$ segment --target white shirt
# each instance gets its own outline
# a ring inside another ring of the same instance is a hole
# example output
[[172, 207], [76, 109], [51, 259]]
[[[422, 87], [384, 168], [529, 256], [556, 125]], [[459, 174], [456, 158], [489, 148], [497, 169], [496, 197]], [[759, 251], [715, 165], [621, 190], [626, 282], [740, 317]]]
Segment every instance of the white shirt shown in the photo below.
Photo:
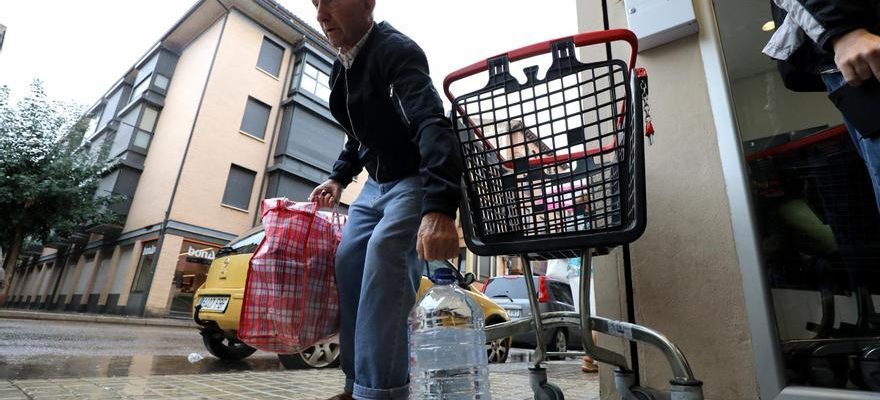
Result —
[[360, 40], [347, 52], [343, 52], [341, 47], [338, 50], [337, 56], [346, 70], [351, 68], [353, 64], [358, 53], [365, 43], [371, 32], [375, 23], [373, 23], [368, 30]]

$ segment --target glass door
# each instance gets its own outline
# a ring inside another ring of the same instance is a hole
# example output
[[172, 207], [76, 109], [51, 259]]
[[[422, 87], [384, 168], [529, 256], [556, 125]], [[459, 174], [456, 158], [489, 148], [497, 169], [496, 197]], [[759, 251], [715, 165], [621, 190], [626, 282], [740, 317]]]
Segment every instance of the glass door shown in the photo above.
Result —
[[795, 92], [786, 88], [776, 62], [761, 52], [776, 30], [769, 0], [713, 0], [742, 149], [747, 170], [758, 233], [757, 241], [763, 262], [763, 272], [770, 287], [770, 308], [774, 314], [787, 385], [880, 392], [880, 213], [872, 184], [862, 157], [854, 144], [861, 136], [851, 134], [840, 115], [821, 86], [814, 92]]
[[149, 242], [144, 242], [135, 274], [130, 290], [125, 313], [129, 315], [142, 315], [145, 307], [147, 292], [150, 287], [156, 260], [158, 256], [158, 241], [154, 240]]

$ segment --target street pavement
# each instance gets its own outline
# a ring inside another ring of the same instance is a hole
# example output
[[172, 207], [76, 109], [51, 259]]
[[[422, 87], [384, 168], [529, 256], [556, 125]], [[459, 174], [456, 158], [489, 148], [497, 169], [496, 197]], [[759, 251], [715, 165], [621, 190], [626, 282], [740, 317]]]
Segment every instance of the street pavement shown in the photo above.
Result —
[[[340, 369], [322, 370], [304, 370], [260, 372], [216, 373], [210, 374], [134, 377], [45, 379], [0, 381], [0, 400], [53, 399], [282, 399], [313, 400], [326, 399], [339, 391], [345, 381]], [[599, 396], [598, 378], [596, 374], [585, 374], [580, 371], [578, 363], [570, 362], [553, 362], [548, 366], [549, 380], [561, 387], [568, 399], [597, 400]], [[490, 366], [490, 384], [493, 397], [497, 400], [524, 400], [532, 398], [528, 376], [527, 363], [509, 363]]]
[[[43, 399], [324, 399], [338, 392], [344, 380], [340, 369], [317, 369], [285, 370], [272, 353], [258, 352], [243, 361], [231, 363], [216, 359], [205, 351], [197, 331], [191, 327], [159, 326], [17, 319], [0, 319], [0, 400]], [[490, 377], [493, 396], [496, 400], [532, 399], [528, 371], [530, 350], [512, 350], [509, 363], [490, 365]], [[548, 366], [549, 380], [563, 388], [567, 398], [598, 399], [598, 375], [581, 373], [579, 360], [553, 361]], [[192, 364], [186, 359], [190, 353], [198, 353], [206, 358]]]

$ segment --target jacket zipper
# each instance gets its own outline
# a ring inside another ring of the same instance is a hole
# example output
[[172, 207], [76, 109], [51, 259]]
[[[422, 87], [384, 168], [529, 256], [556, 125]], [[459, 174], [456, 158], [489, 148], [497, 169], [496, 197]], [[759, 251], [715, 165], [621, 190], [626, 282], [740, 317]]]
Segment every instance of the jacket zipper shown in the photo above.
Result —
[[401, 114], [408, 125], [412, 124], [411, 123], [406, 113], [401, 100], [399, 96], [395, 96], [394, 90], [394, 86], [392, 83], [390, 86], [390, 97], [397, 100], [397, 102], [400, 108]]
[[[357, 136], [350, 111], [349, 104], [349, 88], [348, 73], [348, 69], [344, 70], [346, 97], [345, 101], [346, 105], [346, 111], [349, 121], [352, 135], [359, 141], [359, 145], [358, 152], [362, 149], [364, 145], [362, 140]], [[378, 152], [376, 155], [377, 162], [376, 175], [376, 180], [379, 181], [380, 160]]]
[[363, 142], [356, 134], [355, 129], [351, 115], [349, 107], [349, 88], [348, 73], [347, 68], [344, 72], [344, 76], [346, 88], [346, 96], [345, 100], [346, 108], [346, 112], [349, 120], [351, 132], [354, 137], [359, 141], [359, 146], [358, 151], [363, 147]]

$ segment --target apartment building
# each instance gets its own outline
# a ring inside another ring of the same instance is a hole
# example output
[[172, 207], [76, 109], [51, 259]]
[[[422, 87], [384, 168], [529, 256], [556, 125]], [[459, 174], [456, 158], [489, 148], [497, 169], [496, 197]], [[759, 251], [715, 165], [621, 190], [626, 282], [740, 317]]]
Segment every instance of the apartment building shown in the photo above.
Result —
[[[113, 167], [102, 180], [97, 195], [117, 194], [125, 197], [112, 208], [120, 217], [118, 224], [86, 225], [80, 233], [66, 238], [55, 238], [39, 249], [25, 249], [33, 254], [25, 270], [14, 273], [8, 294], [11, 306], [65, 311], [154, 316], [189, 316], [193, 292], [204, 280], [209, 266], [219, 247], [260, 222], [260, 199], [283, 196], [303, 201], [316, 184], [326, 179], [346, 137], [331, 116], [327, 103], [330, 91], [328, 78], [335, 52], [324, 37], [273, 0], [203, 0], [198, 2], [88, 111], [93, 127], [84, 143], [92, 152], [107, 146]], [[343, 204], [348, 204], [360, 190], [357, 182], [344, 193]]]

